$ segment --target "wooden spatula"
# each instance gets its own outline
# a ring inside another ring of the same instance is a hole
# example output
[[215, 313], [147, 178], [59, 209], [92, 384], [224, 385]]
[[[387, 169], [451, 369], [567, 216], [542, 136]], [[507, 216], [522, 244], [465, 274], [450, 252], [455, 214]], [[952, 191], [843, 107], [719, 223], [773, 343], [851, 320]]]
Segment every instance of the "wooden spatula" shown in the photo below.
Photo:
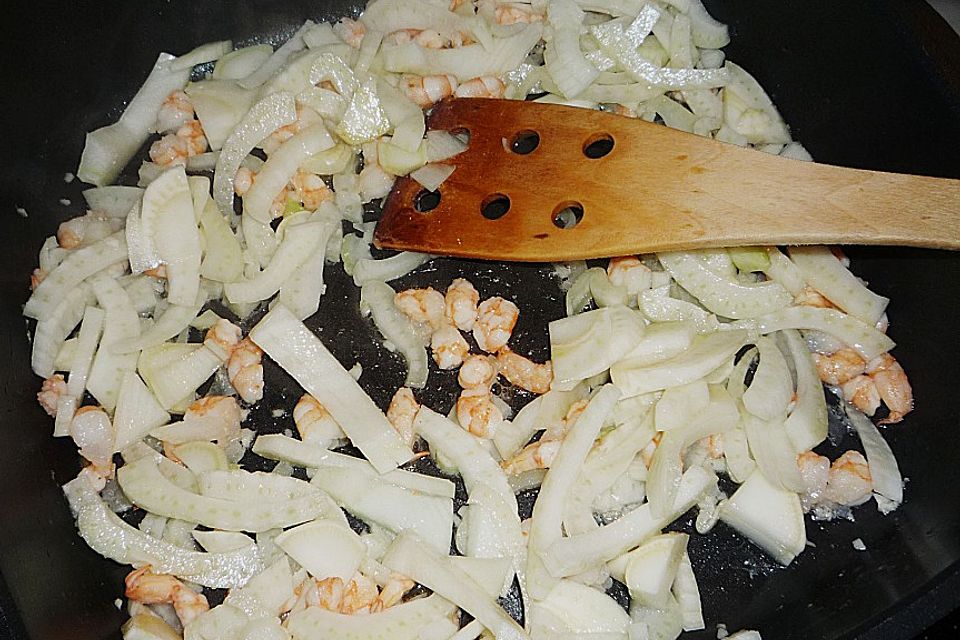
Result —
[[429, 128], [469, 133], [469, 149], [448, 161], [457, 168], [436, 192], [428, 192], [410, 177], [400, 179], [387, 199], [374, 239], [377, 246], [460, 257], [520, 261], [554, 261], [625, 255], [653, 251], [728, 246], [814, 244], [875, 244], [960, 249], [960, 180], [868, 171], [791, 160], [681, 132], [660, 125], [596, 111], [530, 102], [487, 99], [456, 99], [437, 104], [428, 120]]

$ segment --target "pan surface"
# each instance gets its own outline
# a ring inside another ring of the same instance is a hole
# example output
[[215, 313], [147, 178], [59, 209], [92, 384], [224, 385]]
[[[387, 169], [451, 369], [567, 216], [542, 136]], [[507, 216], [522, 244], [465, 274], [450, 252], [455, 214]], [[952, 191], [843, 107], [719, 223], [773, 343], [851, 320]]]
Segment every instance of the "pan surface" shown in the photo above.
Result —
[[[85, 131], [112, 122], [139, 85], [160, 49], [180, 54], [203, 42], [230, 37], [239, 44], [283, 39], [306, 18], [325, 19], [359, 12], [359, 5], [341, 0], [323, 2], [236, 0], [63, 3], [41, 0], [9, 7], [4, 26], [8, 52], [3, 71], [0, 195], [0, 324], [0, 390], [0, 635], [39, 640], [68, 637], [80, 640], [117, 637], [124, 616], [113, 603], [121, 594], [124, 569], [95, 555], [78, 537], [59, 489], [79, 468], [73, 444], [50, 438], [51, 422], [34, 401], [39, 381], [30, 371], [27, 326], [20, 314], [39, 246], [60, 220], [82, 213], [81, 184], [64, 182], [64, 174], [76, 170]], [[869, 505], [855, 510], [857, 522], [806, 523], [811, 547], [787, 570], [780, 570], [756, 548], [721, 526], [710, 536], [691, 539], [695, 569], [700, 580], [707, 630], [684, 637], [716, 638], [716, 625], [760, 629], [767, 640], [810, 638], [908, 638], [960, 604], [960, 460], [956, 420], [956, 385], [960, 377], [960, 342], [954, 338], [960, 313], [960, 255], [917, 250], [851, 250], [855, 272], [890, 299], [891, 334], [899, 344], [896, 354], [912, 378], [918, 408], [903, 423], [884, 431], [908, 480], [904, 506], [885, 518]], [[923, 3], [811, 0], [707, 2], [715, 16], [733, 27], [727, 56], [752, 72], [769, 92], [795, 135], [818, 160], [845, 166], [960, 177], [960, 78], [957, 74], [960, 41]], [[482, 294], [513, 298], [522, 309], [514, 349], [543, 359], [547, 354], [545, 322], [562, 314], [562, 299], [548, 268], [438, 261], [394, 285], [440, 285], [461, 274], [473, 279]], [[331, 285], [311, 324], [345, 365], [362, 362], [366, 389], [384, 407], [403, 376], [400, 360], [382, 350], [370, 324], [357, 313], [358, 291], [331, 270]], [[268, 395], [252, 419], [262, 432], [283, 429], [268, 410], [293, 406], [295, 389], [279, 370], [267, 367]], [[452, 402], [455, 378], [433, 372], [425, 404], [443, 412]], [[867, 551], [853, 550], [853, 539], [862, 538]]]

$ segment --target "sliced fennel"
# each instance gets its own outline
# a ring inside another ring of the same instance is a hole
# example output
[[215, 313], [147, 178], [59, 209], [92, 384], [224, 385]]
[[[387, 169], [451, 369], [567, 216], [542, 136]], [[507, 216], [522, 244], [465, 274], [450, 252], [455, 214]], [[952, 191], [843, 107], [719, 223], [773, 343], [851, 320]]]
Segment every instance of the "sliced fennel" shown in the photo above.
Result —
[[665, 606], [679, 570], [682, 558], [685, 554], [689, 535], [672, 532], [653, 537], [626, 555], [627, 561], [625, 569], [625, 583], [629, 590], [632, 601], [644, 606], [659, 608]]
[[788, 565], [806, 547], [806, 540], [802, 508], [797, 494], [773, 485], [758, 468], [751, 475], [728, 500], [720, 504], [720, 519], [732, 526], [742, 534], [762, 548], [781, 564]]
[[384, 473], [393, 469], [413, 456], [413, 452], [405, 446], [384, 415], [352, 377], [324, 346], [322, 342], [285, 307], [277, 305], [250, 331], [249, 337], [294, 378], [327, 409], [355, 445], [379, 472]]
[[351, 579], [359, 567], [366, 552], [366, 548], [359, 536], [350, 529], [334, 521], [324, 520], [316, 520], [284, 531], [275, 540], [276, 544], [313, 576], [318, 579], [338, 577], [346, 583]]
[[759, 363], [750, 385], [743, 394], [742, 399], [745, 408], [755, 416], [765, 420], [775, 420], [785, 415], [794, 393], [793, 382], [787, 361], [773, 339], [765, 336], [755, 342], [759, 352]]
[[871, 325], [876, 324], [884, 312], [889, 300], [872, 292], [844, 266], [828, 247], [813, 246], [815, 247], [794, 247], [789, 250], [790, 258], [809, 285], [845, 312]]
[[142, 565], [149, 564], [156, 573], [166, 573], [212, 588], [231, 588], [241, 586], [264, 568], [256, 546], [249, 546], [231, 551], [212, 553], [189, 551], [153, 537], [127, 524], [111, 511], [83, 477], [78, 477], [63, 488], [75, 516], [80, 534], [92, 549], [108, 558], [124, 564]]
[[875, 497], [880, 511], [885, 514], [896, 509], [903, 500], [903, 481], [895, 458], [890, 448], [875, 425], [861, 412], [851, 407], [845, 410], [863, 445], [870, 472]]
[[553, 321], [549, 325], [551, 348], [551, 358], [554, 374], [553, 387], [560, 389], [571, 389], [580, 381], [607, 370], [635, 347], [644, 335], [644, 323], [639, 314], [623, 306], [611, 306]]
[[452, 614], [456, 609], [455, 605], [438, 595], [433, 595], [399, 604], [377, 613], [365, 615], [346, 615], [328, 611], [320, 607], [308, 607], [289, 616], [285, 626], [295, 640], [353, 640], [360, 638], [375, 640], [421, 640], [420, 632], [434, 621]]
[[796, 396], [793, 407], [784, 424], [785, 430], [793, 445], [796, 452], [808, 451], [826, 439], [828, 428], [828, 414], [823, 389], [812, 356], [803, 339], [796, 330], [789, 329], [777, 334], [783, 337], [796, 379]]
[[134, 371], [125, 372], [119, 391], [113, 419], [113, 426], [115, 431], [114, 450], [118, 452], [141, 440], [153, 429], [167, 423], [169, 415], [159, 403], [153, 394]]
[[531, 635], [552, 638], [562, 634], [579, 634], [575, 637], [599, 638], [604, 634], [625, 634], [631, 622], [625, 611], [611, 598], [599, 590], [574, 581], [565, 579], [558, 582], [543, 599], [533, 603], [529, 614], [530, 618]]
[[407, 316], [398, 309], [394, 303], [395, 291], [384, 282], [370, 281], [363, 284], [360, 295], [361, 312], [370, 312], [377, 328], [386, 340], [392, 343], [402, 355], [407, 365], [407, 373], [404, 385], [413, 388], [423, 388], [426, 384], [429, 374], [426, 346], [422, 336]]
[[200, 237], [189, 186], [182, 165], [166, 171], [148, 186], [144, 194], [141, 215], [145, 229], [152, 230], [152, 237], [158, 256], [165, 267], [167, 280], [167, 299], [173, 305], [192, 305], [199, 293], [201, 252]]
[[288, 500], [252, 503], [246, 503], [196, 495], [178, 487], [164, 477], [154, 460], [146, 457], [126, 464], [117, 471], [118, 481], [129, 499], [142, 508], [154, 513], [201, 524], [216, 529], [257, 532], [293, 525], [313, 519], [324, 511], [323, 494], [318, 491], [311, 494]]

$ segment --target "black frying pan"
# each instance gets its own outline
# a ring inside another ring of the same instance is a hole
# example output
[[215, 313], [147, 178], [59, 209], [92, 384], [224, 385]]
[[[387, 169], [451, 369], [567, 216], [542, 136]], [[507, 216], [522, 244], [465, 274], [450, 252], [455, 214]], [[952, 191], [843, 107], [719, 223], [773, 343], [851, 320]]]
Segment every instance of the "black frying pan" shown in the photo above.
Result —
[[[39, 0], [5, 7], [2, 106], [0, 204], [3, 250], [0, 254], [0, 321], [3, 325], [0, 423], [0, 634], [37, 640], [115, 638], [124, 617], [114, 605], [126, 570], [95, 555], [77, 536], [58, 486], [76, 474], [78, 463], [72, 443], [50, 439], [51, 423], [33, 400], [40, 381], [30, 372], [26, 324], [19, 314], [39, 246], [60, 220], [82, 212], [81, 184], [63, 182], [64, 173], [76, 169], [85, 131], [112, 121], [145, 76], [159, 49], [182, 53], [202, 42], [229, 37], [240, 43], [286, 36], [306, 17], [325, 19], [359, 10], [358, 3], [246, 0], [61, 3]], [[912, 378], [918, 409], [902, 424], [885, 430], [908, 481], [904, 506], [885, 518], [869, 505], [856, 510], [857, 522], [807, 523], [808, 537], [815, 544], [787, 570], [778, 570], [761, 552], [720, 525], [711, 536], [691, 540], [708, 626], [697, 638], [715, 638], [718, 621], [730, 628], [760, 628], [765, 639], [909, 638], [960, 604], [960, 448], [955, 408], [960, 368], [957, 298], [960, 294], [960, 255], [916, 250], [873, 249], [851, 251], [856, 271], [892, 300], [890, 333], [900, 343], [896, 353]], [[734, 28], [728, 55], [753, 73], [768, 90], [795, 134], [820, 161], [847, 166], [960, 177], [960, 40], [923, 2], [807, 0], [712, 0], [708, 8]], [[484, 296], [496, 293], [517, 299], [522, 309], [516, 348], [542, 358], [546, 352], [544, 322], [562, 312], [560, 296], [546, 269], [438, 261], [434, 267], [398, 284], [445, 283], [461, 272], [474, 279]], [[356, 314], [357, 290], [335, 276], [313, 324], [343, 362], [362, 361], [369, 392], [384, 405], [401, 378], [401, 363], [378, 348], [367, 323]], [[455, 385], [452, 376], [432, 374], [427, 405], [446, 411]], [[292, 406], [297, 396], [282, 393], [283, 374], [268, 367], [268, 406]], [[253, 418], [263, 431], [280, 429], [266, 408]], [[859, 536], [866, 543], [866, 552], [854, 551], [850, 542]]]

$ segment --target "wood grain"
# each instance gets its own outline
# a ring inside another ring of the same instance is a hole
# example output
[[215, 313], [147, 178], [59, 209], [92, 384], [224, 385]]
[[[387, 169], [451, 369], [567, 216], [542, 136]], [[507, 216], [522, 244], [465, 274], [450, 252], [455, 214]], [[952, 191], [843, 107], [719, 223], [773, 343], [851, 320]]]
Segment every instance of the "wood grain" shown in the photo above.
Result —
[[[451, 160], [457, 169], [439, 189], [440, 201], [434, 210], [421, 214], [414, 206], [422, 187], [410, 178], [400, 178], [388, 198], [375, 234], [376, 246], [460, 257], [522, 261], [554, 261], [613, 256], [655, 251], [726, 246], [816, 244], [875, 244], [960, 249], [960, 180], [859, 170], [791, 160], [669, 129], [665, 126], [591, 110], [529, 102], [485, 99], [463, 99], [444, 101], [435, 107], [427, 123], [431, 129], [466, 130], [470, 135], [469, 149]], [[574, 228], [560, 229], [552, 221], [557, 208], [576, 202], [583, 206], [583, 218]], [[496, 221], [482, 217], [481, 204], [495, 193], [509, 197], [510, 210]], [[509, 141], [520, 131], [535, 131], [540, 137], [539, 147], [525, 156], [512, 152]], [[614, 147], [607, 156], [589, 159], [582, 148], [599, 133], [613, 137]]]

